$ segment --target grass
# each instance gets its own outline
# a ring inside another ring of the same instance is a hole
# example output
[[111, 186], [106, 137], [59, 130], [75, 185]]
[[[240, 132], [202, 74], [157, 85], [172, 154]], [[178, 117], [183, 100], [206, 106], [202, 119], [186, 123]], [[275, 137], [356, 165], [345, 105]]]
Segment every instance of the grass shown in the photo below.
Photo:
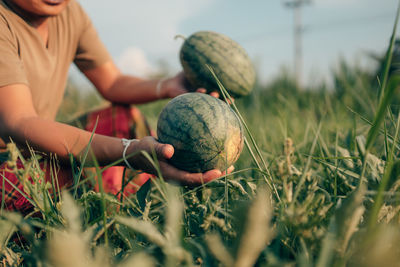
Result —
[[[49, 186], [58, 192], [56, 184], [43, 184], [38, 181], [28, 186], [30, 199], [38, 212], [25, 216], [0, 210], [0, 243], [1, 263], [6, 266], [324, 266], [398, 266], [400, 261], [400, 184], [399, 135], [400, 119], [396, 94], [399, 83], [397, 76], [389, 72], [393, 51], [394, 38], [392, 38], [382, 68], [385, 72], [378, 74], [343, 61], [332, 73], [334, 84], [331, 88], [323, 84], [315, 88], [299, 91], [290, 75], [284, 71], [267, 85], [258, 85], [250, 96], [235, 100], [233, 108], [240, 114], [246, 126], [247, 147], [236, 164], [235, 172], [224, 178], [196, 188], [176, 187], [157, 179], [144, 185], [136, 195], [126, 198], [95, 192], [83, 182], [71, 192], [64, 192], [56, 197], [48, 191]], [[25, 170], [13, 170], [22, 179], [28, 175], [43, 175], [38, 167], [38, 157], [23, 159]], [[154, 129], [158, 114], [166, 101], [139, 106]], [[22, 155], [10, 145], [9, 160], [11, 164]], [[58, 117], [68, 119], [65, 114]]]

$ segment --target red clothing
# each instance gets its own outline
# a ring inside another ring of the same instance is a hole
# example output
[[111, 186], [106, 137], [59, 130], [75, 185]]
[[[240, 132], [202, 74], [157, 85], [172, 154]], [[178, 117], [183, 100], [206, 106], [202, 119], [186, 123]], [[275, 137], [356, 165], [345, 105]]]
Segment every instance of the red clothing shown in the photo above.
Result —
[[[152, 135], [150, 128], [145, 119], [138, 108], [133, 107], [121, 106], [119, 105], [100, 110], [90, 113], [87, 117], [87, 121], [85, 129], [92, 132], [97, 122], [95, 132], [102, 135], [113, 136], [121, 138], [143, 138], [141, 137]], [[121, 190], [123, 182], [121, 178], [125, 168], [120, 166], [116, 166], [104, 170], [102, 174], [103, 178], [103, 187], [106, 192], [116, 195]], [[132, 181], [124, 186], [124, 194], [128, 194], [135, 193], [141, 185], [145, 183], [150, 177], [148, 173], [138, 173]], [[134, 171], [128, 169], [126, 170], [131, 174], [127, 176], [133, 176]], [[97, 183], [94, 189], [99, 190]]]
[[[86, 130], [92, 131], [97, 121], [96, 133], [111, 136], [115, 136], [121, 138], [141, 138], [152, 134], [152, 133], [144, 117], [136, 107], [122, 106], [110, 106], [110, 107], [92, 112], [80, 118], [79, 122], [83, 125]], [[123, 175], [125, 167], [119, 166], [115, 166], [107, 169], [102, 172], [102, 178], [104, 191], [111, 194], [118, 195], [124, 186], [124, 196], [135, 193], [152, 175], [138, 171], [126, 170], [125, 177]], [[33, 206], [25, 196], [16, 190], [16, 188], [28, 195], [24, 190], [23, 181], [7, 166], [7, 162], [0, 165], [0, 199], [3, 198], [2, 192], [4, 191], [4, 208], [8, 210], [17, 210], [25, 214], [31, 210]], [[63, 167], [56, 170], [58, 183], [60, 188], [70, 188], [73, 184], [73, 177], [70, 168]], [[46, 161], [42, 161], [40, 165], [45, 174], [46, 181], [51, 182], [50, 168]], [[17, 160], [17, 168], [20, 169], [24, 167], [21, 161]], [[88, 168], [84, 171], [88, 176], [90, 171], [96, 171], [92, 168]], [[99, 191], [98, 183], [94, 185], [94, 190]], [[28, 177], [28, 181], [32, 182], [32, 178]]]
[[[23, 181], [20, 176], [16, 176], [14, 172], [6, 162], [0, 165], [0, 196], [2, 200], [3, 185], [4, 183], [4, 201], [3, 205], [6, 210], [15, 210], [19, 211], [24, 214], [26, 214], [32, 211], [32, 205], [27, 198], [18, 191], [19, 190], [25, 194], [29, 196], [28, 192], [25, 191]], [[64, 168], [56, 170], [58, 181], [60, 188], [66, 188], [72, 186], [72, 176], [71, 169]], [[46, 181], [51, 181], [50, 170], [50, 165], [45, 162], [40, 162], [41, 169], [45, 172]], [[21, 160], [17, 160], [16, 165], [17, 169], [23, 169], [24, 165], [22, 164]], [[32, 183], [32, 177], [26, 177], [27, 180]], [[38, 181], [39, 183], [44, 182], [42, 181]]]

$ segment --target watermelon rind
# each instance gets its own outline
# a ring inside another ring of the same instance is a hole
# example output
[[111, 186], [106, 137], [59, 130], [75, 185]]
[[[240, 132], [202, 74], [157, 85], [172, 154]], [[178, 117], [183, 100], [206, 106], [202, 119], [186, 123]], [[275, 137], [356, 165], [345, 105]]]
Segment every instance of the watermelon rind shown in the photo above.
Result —
[[213, 31], [198, 31], [186, 38], [180, 50], [180, 61], [184, 71], [186, 79], [188, 80], [193, 90], [200, 88], [205, 88], [209, 92], [220, 90], [217, 83], [207, 66], [211, 67], [222, 84], [232, 96], [236, 98], [248, 95], [252, 91], [255, 84], [256, 76], [254, 67], [245, 49], [236, 42], [227, 36]]
[[232, 109], [224, 102], [216, 98], [206, 94], [196, 93], [186, 93], [171, 100], [160, 113], [157, 124], [157, 135], [159, 142], [173, 145], [175, 151], [170, 163], [179, 169], [191, 172], [204, 172], [213, 169], [225, 170], [237, 160], [243, 148], [243, 130], [242, 125], [239, 119]]

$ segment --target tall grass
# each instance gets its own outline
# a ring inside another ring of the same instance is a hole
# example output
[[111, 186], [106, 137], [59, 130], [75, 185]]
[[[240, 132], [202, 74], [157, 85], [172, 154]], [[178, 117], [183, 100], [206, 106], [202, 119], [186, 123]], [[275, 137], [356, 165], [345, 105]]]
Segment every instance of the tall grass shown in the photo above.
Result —
[[[35, 212], [24, 216], [16, 212], [7, 212], [2, 204], [0, 216], [0, 243], [1, 263], [6, 266], [397, 266], [400, 261], [400, 187], [399, 134], [400, 120], [394, 96], [399, 85], [399, 78], [384, 71], [377, 84], [375, 74], [342, 60], [339, 68], [333, 71], [334, 86], [330, 88], [323, 84], [309, 90], [298, 91], [291, 76], [284, 71], [267, 85], [258, 85], [251, 95], [234, 101], [233, 107], [240, 116], [246, 127], [249, 149], [244, 151], [236, 164], [236, 171], [226, 177], [195, 188], [179, 187], [167, 184], [161, 179], [155, 179], [141, 187], [138, 193], [127, 198], [94, 192], [86, 180], [80, 182], [69, 192], [60, 193], [55, 182], [48, 184], [38, 182], [44, 176], [39, 167], [37, 155], [26, 159], [11, 145], [7, 159], [12, 167], [19, 158], [25, 166], [24, 170], [13, 170], [22, 181], [30, 174], [40, 178], [32, 184], [27, 184], [29, 198], [35, 208]], [[154, 127], [159, 112], [166, 101], [140, 106]], [[385, 57], [385, 66], [390, 65], [393, 37]], [[50, 194], [48, 188], [54, 188]]]

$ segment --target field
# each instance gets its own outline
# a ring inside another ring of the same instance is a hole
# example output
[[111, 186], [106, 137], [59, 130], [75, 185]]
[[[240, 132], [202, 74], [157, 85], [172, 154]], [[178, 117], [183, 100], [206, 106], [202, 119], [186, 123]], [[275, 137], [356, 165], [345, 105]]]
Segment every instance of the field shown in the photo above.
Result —
[[[400, 185], [399, 136], [400, 122], [398, 88], [399, 79], [390, 67], [396, 59], [393, 37], [387, 54], [374, 69], [366, 69], [343, 60], [332, 72], [333, 86], [322, 84], [313, 88], [298, 89], [289, 73], [284, 71], [265, 85], [258, 84], [251, 95], [235, 101], [234, 107], [241, 116], [246, 127], [246, 146], [232, 174], [197, 188], [180, 187], [165, 183], [161, 177], [142, 187], [136, 195], [124, 199], [100, 192], [96, 193], [82, 181], [70, 191], [54, 197], [47, 190], [49, 186], [39, 182], [42, 173], [37, 166], [37, 158], [25, 161], [26, 170], [17, 173], [22, 180], [28, 174], [38, 178], [33, 185], [26, 185], [37, 211], [35, 216], [6, 212], [1, 206], [0, 235], [1, 262], [3, 266], [211, 266], [400, 266]], [[82, 96], [71, 87], [58, 120], [68, 120], [72, 110], [84, 110], [100, 101], [95, 95]], [[154, 129], [158, 114], [166, 101], [140, 106]], [[11, 146], [8, 159], [12, 162], [21, 155]], [[80, 179], [80, 173], [76, 173], [73, 178]]]

